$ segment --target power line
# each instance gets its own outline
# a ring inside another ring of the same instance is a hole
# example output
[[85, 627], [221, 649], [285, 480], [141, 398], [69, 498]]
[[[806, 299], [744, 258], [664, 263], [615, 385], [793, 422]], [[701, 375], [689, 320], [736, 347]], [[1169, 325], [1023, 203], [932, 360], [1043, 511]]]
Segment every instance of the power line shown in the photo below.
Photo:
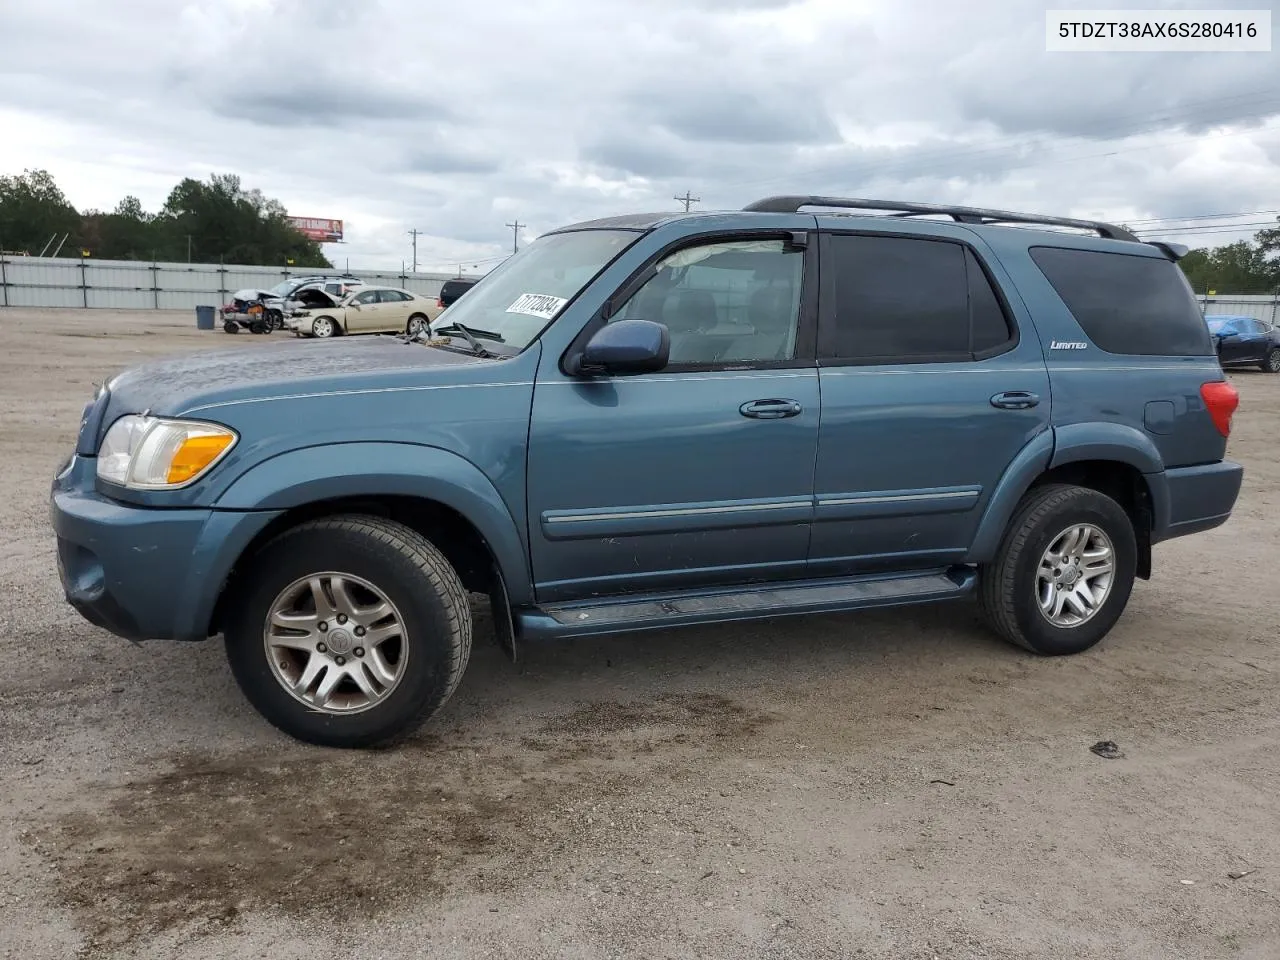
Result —
[[691, 204], [701, 202], [701, 198], [696, 198], [691, 196], [691, 192], [687, 190], [685, 195], [683, 197], [679, 196], [674, 197], [675, 200], [684, 204], [684, 209], [687, 214], [690, 210]]
[[1144, 223], [1161, 223], [1175, 221], [1194, 221], [1274, 214], [1280, 214], [1280, 210], [1260, 210], [1256, 211], [1246, 211], [1231, 213], [1209, 214], [1192, 216], [1149, 218], [1123, 221], [1128, 225]]
[[523, 226], [527, 226], [527, 224], [522, 224], [517, 220], [513, 223], [506, 223], [505, 225], [513, 230], [513, 242], [512, 253], [514, 254], [518, 252], [519, 229]]
[[1142, 229], [1134, 232], [1145, 235], [1150, 234], [1165, 235], [1175, 233], [1186, 233], [1190, 234], [1219, 232], [1253, 228], [1275, 227], [1279, 225], [1276, 220], [1265, 220], [1234, 224], [1210, 224], [1202, 226], [1174, 227], [1165, 228], [1161, 227]]
[[454, 267], [461, 263], [465, 263], [474, 266], [506, 260], [512, 255], [508, 253], [499, 256], [478, 259], [466, 257], [456, 257], [433, 262], [423, 266], [447, 266]]
[[1169, 233], [1165, 232], [1156, 232], [1149, 234], [1140, 234], [1140, 239], [1147, 240], [1166, 238], [1171, 239], [1185, 238], [1190, 239], [1204, 236], [1245, 234], [1251, 234], [1255, 235], [1266, 227], [1240, 227], [1217, 229], [1208, 229], [1192, 232]]

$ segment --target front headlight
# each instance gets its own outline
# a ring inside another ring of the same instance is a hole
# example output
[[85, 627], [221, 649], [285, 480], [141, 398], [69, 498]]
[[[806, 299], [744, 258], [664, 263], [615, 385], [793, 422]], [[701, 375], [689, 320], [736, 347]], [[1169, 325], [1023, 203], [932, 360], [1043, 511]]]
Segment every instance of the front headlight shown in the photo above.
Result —
[[105, 481], [135, 489], [175, 489], [195, 481], [228, 453], [238, 438], [234, 431], [216, 424], [196, 421], [172, 420], [134, 415], [127, 415], [114, 422], [105, 436], [97, 456], [97, 476]]

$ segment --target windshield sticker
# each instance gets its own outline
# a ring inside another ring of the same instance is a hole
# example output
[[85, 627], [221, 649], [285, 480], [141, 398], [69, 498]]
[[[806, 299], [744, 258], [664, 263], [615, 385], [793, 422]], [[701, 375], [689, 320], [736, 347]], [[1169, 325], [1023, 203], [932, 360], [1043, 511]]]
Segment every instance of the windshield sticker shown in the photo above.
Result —
[[522, 295], [507, 308], [505, 312], [528, 315], [547, 320], [553, 319], [559, 311], [568, 301], [564, 298], [548, 295], [527, 293]]

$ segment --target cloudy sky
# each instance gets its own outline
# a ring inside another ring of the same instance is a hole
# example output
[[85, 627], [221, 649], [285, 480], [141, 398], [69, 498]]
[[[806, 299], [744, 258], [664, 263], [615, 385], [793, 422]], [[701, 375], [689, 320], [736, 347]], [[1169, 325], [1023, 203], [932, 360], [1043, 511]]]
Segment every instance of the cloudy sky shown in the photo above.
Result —
[[[408, 230], [418, 228], [422, 269], [487, 262], [509, 250], [514, 219], [526, 240], [563, 223], [614, 213], [680, 208], [673, 197], [690, 189], [703, 210], [733, 208], [773, 193], [820, 193], [976, 204], [1125, 221], [1164, 232], [1183, 225], [1155, 219], [1245, 212], [1230, 224], [1273, 220], [1280, 209], [1280, 53], [1046, 53], [1045, 7], [1149, 7], [1161, 4], [1010, 0], [472, 0], [466, 3], [404, 0], [0, 0], [0, 173], [47, 167], [77, 207], [109, 208], [130, 192], [155, 210], [180, 177], [235, 172], [297, 214], [345, 219], [348, 243], [326, 248], [337, 266], [391, 267], [410, 257]], [[1248, 238], [1257, 226], [1222, 229], [1216, 220], [1193, 220], [1196, 231], [1167, 234], [1196, 245]], [[1194, 1], [1188, 8], [1275, 7], [1275, 0]]]

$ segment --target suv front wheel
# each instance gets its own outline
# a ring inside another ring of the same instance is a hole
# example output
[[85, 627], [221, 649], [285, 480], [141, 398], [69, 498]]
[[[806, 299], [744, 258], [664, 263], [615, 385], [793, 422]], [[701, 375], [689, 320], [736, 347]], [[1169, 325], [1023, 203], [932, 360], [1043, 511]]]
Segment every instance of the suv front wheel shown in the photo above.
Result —
[[979, 600], [987, 621], [1005, 639], [1041, 655], [1067, 655], [1082, 652], [1097, 644], [1114, 626], [1127, 604], [1136, 574], [1137, 546], [1133, 523], [1118, 502], [1096, 490], [1072, 485], [1052, 484], [1035, 488], [1024, 497], [1004, 537], [997, 559], [980, 570]]
[[386, 744], [408, 734], [442, 707], [458, 685], [471, 652], [472, 624], [469, 603], [460, 579], [443, 555], [426, 539], [408, 527], [372, 516], [348, 515], [307, 522], [280, 535], [254, 557], [243, 576], [225, 628], [226, 649], [232, 672], [247, 698], [274, 726], [301, 740], [331, 747], [366, 747]]

